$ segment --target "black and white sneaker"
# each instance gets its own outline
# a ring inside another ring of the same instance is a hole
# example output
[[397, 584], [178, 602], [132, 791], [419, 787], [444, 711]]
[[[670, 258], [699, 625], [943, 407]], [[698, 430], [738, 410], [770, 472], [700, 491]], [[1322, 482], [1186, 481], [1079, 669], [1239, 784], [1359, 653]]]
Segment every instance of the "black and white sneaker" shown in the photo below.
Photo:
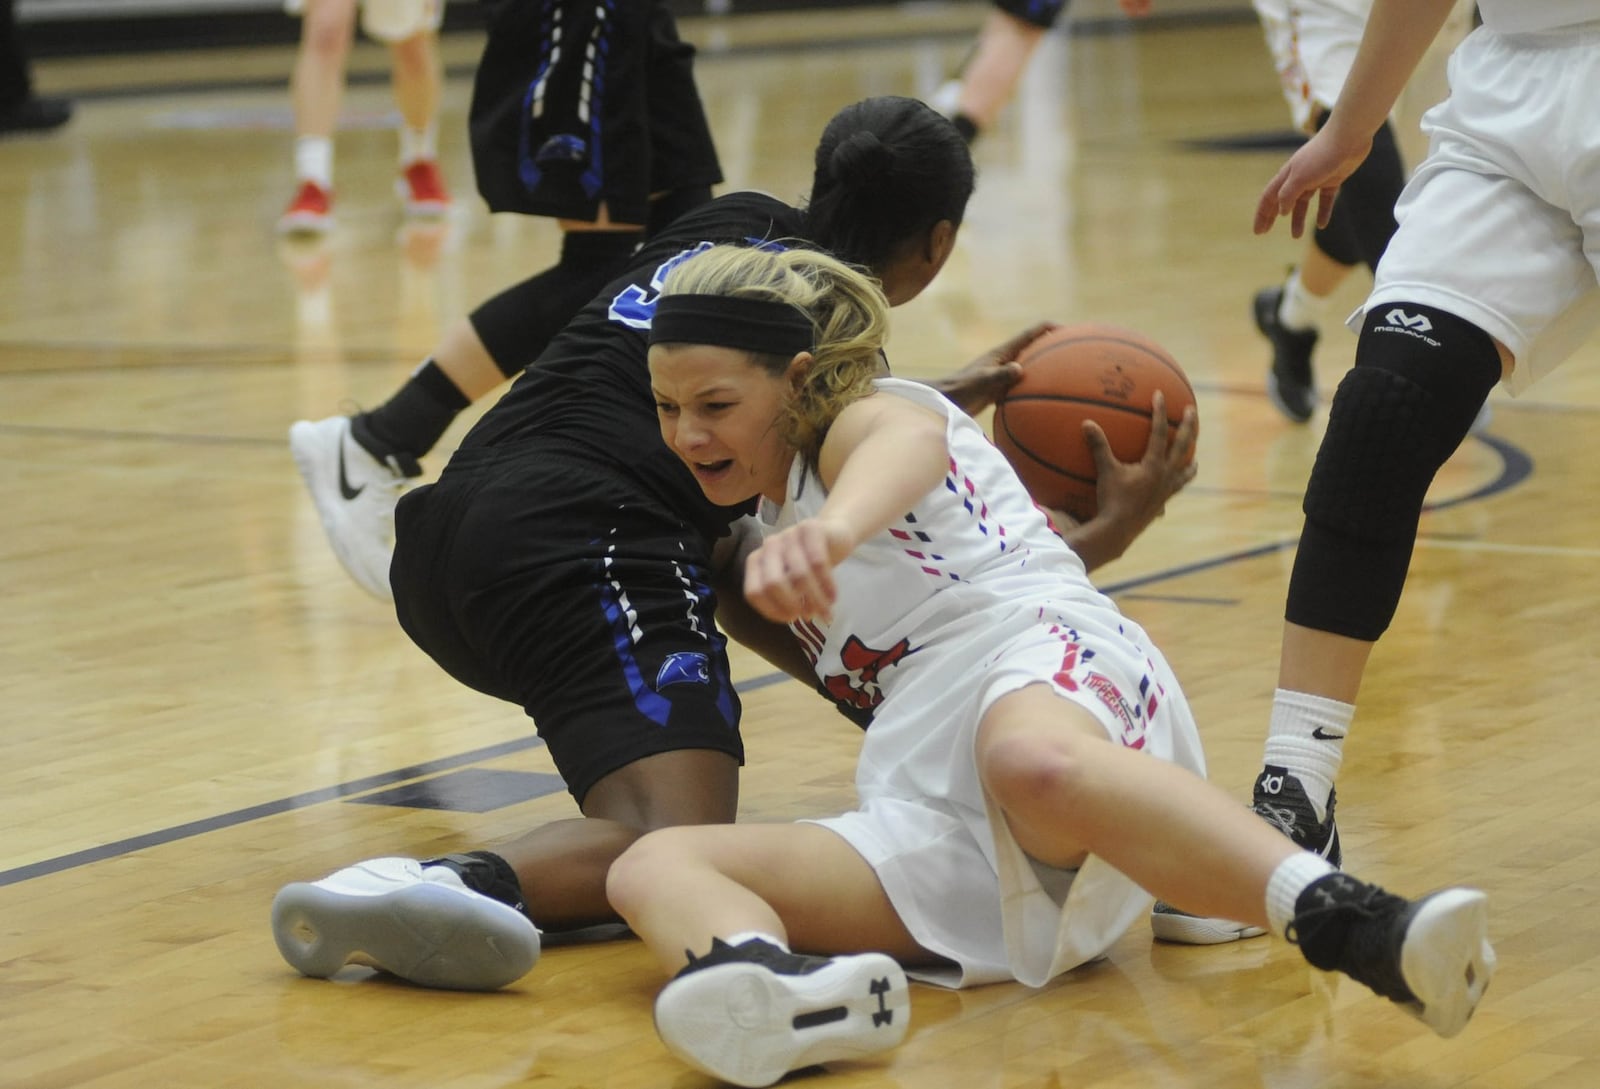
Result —
[[738, 1086], [759, 1087], [772, 1085], [790, 1071], [832, 1060], [861, 1058], [892, 1048], [905, 1038], [909, 1016], [909, 992], [905, 974], [895, 959], [876, 953], [828, 958], [793, 954], [757, 938], [732, 947], [716, 939], [709, 954], [695, 958], [658, 994], [654, 1014], [657, 1031], [669, 1050], [692, 1067]]
[[[1319, 821], [1308, 795], [1299, 780], [1284, 768], [1267, 765], [1255, 781], [1251, 809], [1305, 850], [1318, 854], [1335, 867], [1341, 866], [1342, 852], [1334, 816], [1337, 792], [1330, 792], [1325, 819]], [[1192, 915], [1164, 901], [1156, 901], [1149, 918], [1153, 935], [1159, 940], [1182, 944], [1201, 945], [1221, 944], [1264, 935], [1265, 928], [1220, 918]]]
[[272, 906], [272, 927], [277, 946], [287, 962], [307, 977], [328, 978], [350, 963], [370, 965], [422, 986], [487, 992], [508, 985], [525, 975], [540, 957], [540, 933], [525, 913], [468, 887], [457, 867], [395, 857], [363, 861], [315, 882], [288, 884], [277, 893]]
[[1335, 819], [1336, 790], [1330, 792], [1324, 818], [1318, 820], [1314, 806], [1299, 779], [1282, 767], [1266, 765], [1253, 786], [1252, 810], [1279, 830], [1301, 848], [1319, 855], [1336, 868], [1342, 865], [1342, 851]]
[[1338, 872], [1316, 880], [1300, 895], [1287, 936], [1316, 968], [1339, 971], [1395, 1002], [1447, 1039], [1458, 1034], [1472, 1016], [1492, 977], [1497, 960], [1487, 937], [1486, 894], [1476, 889], [1450, 888], [1412, 902]]
[[1284, 289], [1279, 286], [1260, 290], [1253, 298], [1253, 314], [1258, 329], [1268, 340], [1272, 348], [1272, 362], [1268, 373], [1267, 390], [1271, 402], [1288, 419], [1298, 424], [1310, 420], [1318, 400], [1312, 370], [1311, 357], [1319, 336], [1316, 330], [1293, 330], [1282, 324], [1279, 314]]

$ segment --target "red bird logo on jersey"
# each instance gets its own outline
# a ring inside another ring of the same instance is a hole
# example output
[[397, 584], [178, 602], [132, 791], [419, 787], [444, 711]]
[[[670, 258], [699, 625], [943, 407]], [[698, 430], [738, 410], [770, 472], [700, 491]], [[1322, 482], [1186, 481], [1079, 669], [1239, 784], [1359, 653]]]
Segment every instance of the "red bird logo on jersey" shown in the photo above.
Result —
[[898, 663], [911, 652], [908, 640], [902, 639], [886, 650], [876, 650], [865, 645], [858, 637], [850, 635], [840, 651], [841, 661], [850, 673], [825, 676], [823, 684], [829, 695], [842, 704], [864, 710], [875, 708], [884, 698], [877, 680], [884, 670]]

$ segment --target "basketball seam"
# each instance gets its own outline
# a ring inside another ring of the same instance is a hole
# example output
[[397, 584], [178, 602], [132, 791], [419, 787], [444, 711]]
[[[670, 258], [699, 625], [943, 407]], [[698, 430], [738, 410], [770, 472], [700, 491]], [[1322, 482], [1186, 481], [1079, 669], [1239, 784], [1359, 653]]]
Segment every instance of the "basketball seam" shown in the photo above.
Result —
[[1043, 459], [1025, 444], [1017, 438], [1004, 417], [1002, 404], [996, 414], [996, 420], [1000, 428], [1004, 430], [1006, 438], [1017, 452], [1022, 454], [1039, 467], [1060, 477], [1086, 485], [1095, 485], [1098, 477], [1091, 477], [1071, 472]]
[[[1185, 372], [1172, 361], [1159, 354], [1151, 352], [1146, 344], [1127, 338], [1096, 333], [1052, 341], [1047, 347], [1053, 349], [1062, 346], [1090, 342], [1113, 343], [1134, 349], [1142, 355], [1158, 362], [1181, 381], [1193, 400], [1194, 392]], [[1018, 361], [1026, 368], [1028, 353], [1024, 352]]]
[[[1029, 402], [1052, 402], [1085, 405], [1130, 414], [1147, 420], [1151, 415], [1149, 407], [1141, 408], [1129, 405], [1120, 405], [1096, 398], [1070, 396], [1057, 394], [1031, 393], [1005, 397], [1004, 404], [1017, 404]], [[1181, 423], [1181, 417], [1175, 418], [1168, 416], [1169, 425], [1175, 427]]]

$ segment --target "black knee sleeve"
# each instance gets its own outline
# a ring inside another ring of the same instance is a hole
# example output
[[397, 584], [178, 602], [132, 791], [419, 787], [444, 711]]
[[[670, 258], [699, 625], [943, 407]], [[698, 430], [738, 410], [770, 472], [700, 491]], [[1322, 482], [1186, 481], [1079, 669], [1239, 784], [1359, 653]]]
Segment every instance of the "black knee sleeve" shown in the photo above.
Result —
[[1291, 623], [1374, 642], [1388, 626], [1399, 600], [1425, 495], [1438, 469], [1463, 440], [1501, 372], [1498, 353], [1489, 334], [1464, 320], [1430, 307], [1396, 302], [1369, 311], [1358, 346], [1356, 364], [1339, 385], [1303, 503], [1306, 520], [1291, 579], [1286, 616]]
[[588, 301], [623, 271], [643, 232], [635, 231], [569, 231], [564, 238], [559, 263], [485, 301], [469, 315], [469, 321], [500, 371], [509, 377], [517, 374], [541, 354], [547, 344]]
[[1404, 186], [1405, 177], [1403, 164], [1392, 127], [1387, 121], [1374, 137], [1371, 151], [1361, 165], [1342, 185], [1328, 225], [1316, 228], [1314, 238], [1319, 249], [1335, 261], [1348, 266], [1363, 264], [1374, 270], [1397, 227], [1393, 208]]

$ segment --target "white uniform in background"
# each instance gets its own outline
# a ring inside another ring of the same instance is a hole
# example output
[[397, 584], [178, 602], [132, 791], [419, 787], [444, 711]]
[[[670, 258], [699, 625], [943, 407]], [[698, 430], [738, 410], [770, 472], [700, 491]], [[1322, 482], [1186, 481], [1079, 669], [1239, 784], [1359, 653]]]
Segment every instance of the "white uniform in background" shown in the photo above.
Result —
[[1422, 119], [1430, 148], [1395, 207], [1400, 226], [1380, 264], [1372, 294], [1350, 322], [1357, 329], [1366, 310], [1406, 301], [1434, 306], [1474, 323], [1511, 349], [1518, 363], [1509, 385], [1518, 393], [1570, 355], [1600, 324], [1600, 108], [1600, 0], [1482, 0], [1483, 26], [1468, 35], [1450, 59], [1451, 96]]
[[1333, 108], [1351, 68], [1371, 6], [1371, 0], [1252, 0], [1257, 13], [1296, 127], [1310, 133], [1315, 116]]

